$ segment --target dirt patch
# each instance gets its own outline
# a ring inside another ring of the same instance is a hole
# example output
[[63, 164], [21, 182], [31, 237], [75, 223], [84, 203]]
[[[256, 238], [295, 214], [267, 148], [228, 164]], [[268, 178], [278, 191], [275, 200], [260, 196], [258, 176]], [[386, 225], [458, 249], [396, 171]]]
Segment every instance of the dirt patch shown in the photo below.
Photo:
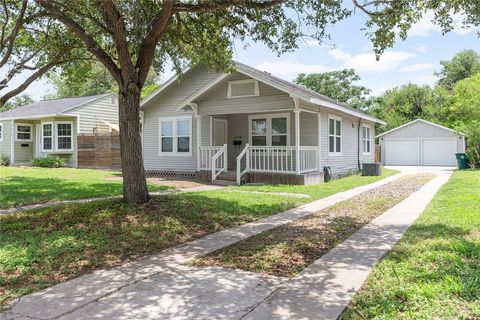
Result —
[[435, 176], [431, 174], [420, 174], [404, 177], [380, 187], [365, 192], [352, 198], [320, 211], [315, 214], [295, 221], [252, 237], [228, 247], [221, 249], [194, 261], [193, 264], [197, 266], [222, 266], [269, 274], [276, 276], [291, 277], [296, 275], [306, 267], [369, 222], [406, 198]]
[[[199, 181], [194, 178], [180, 177], [152, 177], [147, 179], [147, 181], [153, 184], [157, 185], [164, 186], [181, 189], [209, 185], [208, 183]], [[105, 178], [105, 180], [112, 181], [122, 181], [122, 176], [110, 176]]]

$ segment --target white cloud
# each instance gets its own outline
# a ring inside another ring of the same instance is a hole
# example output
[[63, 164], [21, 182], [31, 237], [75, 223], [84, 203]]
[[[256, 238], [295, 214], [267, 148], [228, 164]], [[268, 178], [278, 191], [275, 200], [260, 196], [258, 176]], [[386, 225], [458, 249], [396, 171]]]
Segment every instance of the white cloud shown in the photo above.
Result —
[[[422, 19], [413, 25], [408, 31], [408, 36], [413, 37], [427, 37], [434, 33], [442, 33], [442, 28], [431, 21], [434, 17], [434, 13], [432, 11], [428, 11], [422, 18]], [[458, 35], [466, 35], [479, 29], [477, 28], [466, 28], [462, 27], [462, 22], [465, 17], [461, 14], [454, 14], [452, 15], [454, 27], [452, 32]]]
[[427, 49], [426, 45], [423, 45], [417, 44], [417, 47], [415, 47], [415, 51], [416, 51], [422, 54], [426, 54], [427, 53]]
[[409, 65], [404, 67], [399, 70], [402, 72], [415, 72], [425, 70], [432, 70], [437, 68], [439, 66], [436, 64], [412, 64], [414, 65]]
[[376, 60], [375, 54], [369, 53], [354, 55], [347, 53], [340, 49], [334, 49], [328, 53], [335, 59], [343, 62], [343, 68], [353, 68], [359, 72], [375, 72], [392, 70], [396, 69], [405, 61], [416, 56], [415, 53], [399, 51], [388, 51], [382, 54], [379, 61]]
[[420, 85], [428, 85], [432, 86], [433, 85], [438, 81], [438, 77], [437, 77], [433, 75], [425, 75], [412, 79], [412, 82], [417, 84]]
[[291, 78], [295, 77], [298, 73], [321, 73], [333, 70], [334, 69], [326, 65], [318, 64], [306, 64], [293, 61], [289, 60], [274, 62], [263, 62], [255, 67], [260, 70], [269, 72], [277, 76], [285, 78]]
[[309, 38], [310, 39], [305, 40], [305, 44], [309, 47], [316, 47], [320, 46], [320, 42], [318, 40]]

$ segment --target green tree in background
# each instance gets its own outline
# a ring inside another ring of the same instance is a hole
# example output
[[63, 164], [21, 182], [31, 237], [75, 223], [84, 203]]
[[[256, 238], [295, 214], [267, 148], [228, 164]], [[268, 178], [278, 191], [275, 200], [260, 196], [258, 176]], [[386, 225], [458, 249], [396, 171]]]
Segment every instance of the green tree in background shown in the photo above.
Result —
[[438, 84], [443, 86], [449, 89], [453, 89], [453, 88], [457, 82], [472, 76], [479, 72], [480, 72], [480, 54], [474, 50], [464, 50], [457, 54], [450, 60], [444, 61], [439, 61], [442, 66], [440, 71], [435, 73], [436, 76], [440, 77]]
[[2, 112], [15, 108], [19, 106], [23, 106], [34, 102], [34, 99], [28, 94], [22, 94], [24, 95], [19, 95], [5, 103], [1, 108], [0, 106], [0, 112]]
[[370, 94], [371, 90], [363, 86], [355, 84], [361, 80], [360, 76], [356, 73], [354, 69], [345, 69], [341, 70], [322, 73], [306, 74], [299, 74], [294, 81], [295, 83], [300, 84], [310, 89], [340, 102], [348, 104], [358, 109], [366, 109], [368, 102], [368, 95]]
[[454, 88], [454, 100], [451, 117], [453, 118], [452, 121], [457, 126], [461, 124], [467, 124], [475, 120], [480, 121], [480, 72], [475, 75], [457, 82]]

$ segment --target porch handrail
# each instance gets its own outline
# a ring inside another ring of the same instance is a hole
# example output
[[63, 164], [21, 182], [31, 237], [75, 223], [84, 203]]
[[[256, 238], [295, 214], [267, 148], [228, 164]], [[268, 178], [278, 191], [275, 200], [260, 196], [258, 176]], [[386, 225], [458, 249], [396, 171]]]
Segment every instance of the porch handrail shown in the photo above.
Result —
[[[227, 164], [228, 160], [227, 153], [227, 144], [224, 144], [220, 149], [220, 150], [215, 153], [211, 159], [211, 178], [212, 182], [223, 172], [227, 170]], [[220, 166], [217, 166], [217, 160], [220, 160]]]
[[212, 161], [211, 163], [212, 157], [224, 146], [200, 146], [199, 149], [200, 160], [199, 169], [202, 170], [210, 170], [212, 166]]
[[[244, 148], [241, 153], [237, 156], [236, 161], [236, 184], [239, 185], [241, 184], [241, 177], [250, 170], [250, 162], [249, 145], [250, 144], [246, 143]], [[242, 172], [241, 167], [241, 162], [242, 158], [246, 155], [246, 166], [244, 170]]]

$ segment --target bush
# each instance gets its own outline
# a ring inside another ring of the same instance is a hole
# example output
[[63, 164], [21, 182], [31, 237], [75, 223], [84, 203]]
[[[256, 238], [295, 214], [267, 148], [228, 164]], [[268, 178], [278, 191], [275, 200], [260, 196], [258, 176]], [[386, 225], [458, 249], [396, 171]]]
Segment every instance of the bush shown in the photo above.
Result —
[[0, 155], [0, 166], [8, 166], [10, 163], [9, 157], [5, 155]]
[[64, 167], [65, 165], [65, 159], [62, 158], [58, 156], [54, 156], [52, 157], [48, 156], [44, 158], [35, 158], [31, 161], [33, 166], [35, 167], [56, 168]]
[[462, 131], [466, 134], [467, 142], [467, 147], [466, 154], [469, 160], [471, 168], [480, 168], [480, 121], [473, 121], [464, 127]]

